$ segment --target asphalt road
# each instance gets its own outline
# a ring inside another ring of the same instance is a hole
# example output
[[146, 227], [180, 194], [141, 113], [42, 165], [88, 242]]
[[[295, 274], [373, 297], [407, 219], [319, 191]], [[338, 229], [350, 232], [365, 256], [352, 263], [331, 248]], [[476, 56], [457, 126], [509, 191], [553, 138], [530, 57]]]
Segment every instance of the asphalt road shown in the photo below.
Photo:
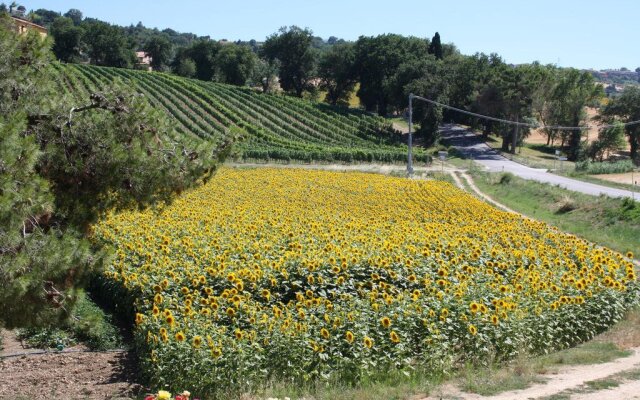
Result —
[[[550, 173], [543, 169], [531, 168], [512, 161], [502, 156], [483, 142], [479, 136], [457, 125], [446, 125], [441, 128], [442, 136], [448, 144], [455, 147], [468, 158], [483, 166], [490, 172], [509, 172], [524, 179], [537, 181], [554, 185], [570, 190], [596, 196], [603, 194], [612, 197], [632, 197], [632, 191], [612, 188], [569, 178]], [[640, 193], [636, 192], [635, 198], [640, 200]]]

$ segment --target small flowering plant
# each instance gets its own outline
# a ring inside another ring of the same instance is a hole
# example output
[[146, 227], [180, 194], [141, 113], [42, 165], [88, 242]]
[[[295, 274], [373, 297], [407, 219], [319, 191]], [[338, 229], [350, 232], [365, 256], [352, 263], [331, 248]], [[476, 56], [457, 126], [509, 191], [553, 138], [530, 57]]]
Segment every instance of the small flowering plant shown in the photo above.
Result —
[[[179, 394], [174, 397], [173, 398], [170, 392], [164, 390], [160, 390], [157, 394], [153, 395], [154, 394], [147, 395], [143, 400], [190, 400], [191, 393], [186, 390]], [[199, 400], [197, 397], [192, 400]]]

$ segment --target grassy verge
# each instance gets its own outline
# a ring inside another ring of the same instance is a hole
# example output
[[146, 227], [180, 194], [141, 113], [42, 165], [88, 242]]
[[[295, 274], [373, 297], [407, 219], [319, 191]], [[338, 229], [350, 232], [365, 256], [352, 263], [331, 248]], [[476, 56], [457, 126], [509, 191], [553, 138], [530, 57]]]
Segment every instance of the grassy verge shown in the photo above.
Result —
[[625, 199], [614, 199], [603, 196], [596, 197], [573, 192], [546, 184], [521, 179], [514, 176], [505, 179], [504, 174], [490, 174], [477, 171], [473, 173], [475, 182], [479, 189], [497, 201], [525, 215], [551, 224], [566, 232], [582, 237], [590, 241], [623, 253], [630, 252], [640, 255], [640, 203]]
[[486, 144], [507, 158], [518, 163], [534, 168], [553, 169], [558, 171], [562, 170], [566, 172], [575, 171], [575, 163], [570, 161], [564, 161], [560, 163], [555, 155], [555, 148], [541, 144], [534, 144], [526, 143], [522, 146], [517, 148], [516, 154], [501, 152], [501, 138], [500, 140], [490, 136]]
[[64, 326], [55, 328], [51, 327], [20, 329], [17, 336], [31, 347], [38, 348], [56, 348], [60, 349], [82, 343], [93, 350], [104, 350], [120, 348], [124, 347], [124, 340], [120, 330], [114, 322], [114, 317], [97, 306], [85, 292], [81, 292], [72, 317]]

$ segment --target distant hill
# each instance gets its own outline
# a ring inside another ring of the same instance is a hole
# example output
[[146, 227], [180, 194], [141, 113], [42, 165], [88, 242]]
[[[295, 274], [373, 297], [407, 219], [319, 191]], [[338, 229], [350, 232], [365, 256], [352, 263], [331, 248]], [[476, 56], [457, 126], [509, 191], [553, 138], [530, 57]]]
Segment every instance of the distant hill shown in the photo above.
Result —
[[636, 85], [640, 83], [640, 71], [622, 70], [600, 70], [602, 71], [589, 70], [596, 80], [603, 83], [611, 85], [619, 85], [636, 84]]
[[[237, 146], [243, 159], [267, 160], [336, 161], [401, 162], [406, 160], [407, 148], [401, 141], [401, 135], [384, 119], [366, 113], [276, 94], [263, 94], [247, 88], [184, 78], [169, 74], [75, 64], [57, 64], [56, 69], [61, 76], [59, 80], [60, 89], [75, 96], [85, 96], [90, 92], [101, 91], [119, 79], [126, 85], [134, 87], [148, 97], [151, 103], [165, 111], [176, 123], [178, 130], [185, 134], [195, 135], [205, 140], [219, 140], [234, 127], [242, 128], [249, 135]], [[417, 161], [424, 161], [429, 158], [421, 149], [417, 149], [416, 155]]]

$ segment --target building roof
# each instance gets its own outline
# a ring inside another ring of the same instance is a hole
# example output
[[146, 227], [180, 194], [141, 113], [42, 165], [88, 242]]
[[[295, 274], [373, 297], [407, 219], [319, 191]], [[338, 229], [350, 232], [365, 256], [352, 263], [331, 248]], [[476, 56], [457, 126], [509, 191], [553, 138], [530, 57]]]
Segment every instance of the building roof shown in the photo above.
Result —
[[19, 17], [11, 15], [13, 16], [10, 17], [22, 23], [26, 23], [26, 24], [31, 26], [35, 28], [38, 28], [46, 32], [48, 30], [43, 26], [39, 25], [31, 21], [24, 18]]

